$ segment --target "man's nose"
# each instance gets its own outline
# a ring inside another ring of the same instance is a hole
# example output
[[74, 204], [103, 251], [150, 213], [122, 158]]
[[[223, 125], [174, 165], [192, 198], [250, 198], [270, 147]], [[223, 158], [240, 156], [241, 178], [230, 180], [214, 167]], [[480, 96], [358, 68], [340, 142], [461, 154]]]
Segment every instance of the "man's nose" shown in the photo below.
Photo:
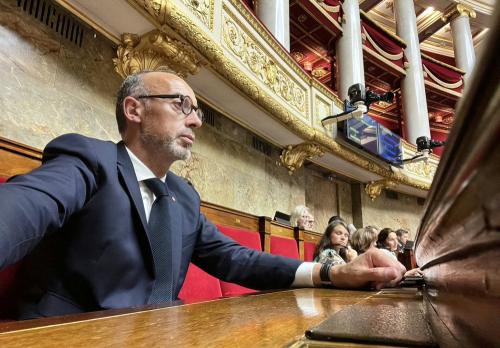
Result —
[[202, 123], [202, 122], [195, 111], [193, 109], [192, 112], [185, 118], [186, 127], [193, 128], [197, 128], [201, 127]]

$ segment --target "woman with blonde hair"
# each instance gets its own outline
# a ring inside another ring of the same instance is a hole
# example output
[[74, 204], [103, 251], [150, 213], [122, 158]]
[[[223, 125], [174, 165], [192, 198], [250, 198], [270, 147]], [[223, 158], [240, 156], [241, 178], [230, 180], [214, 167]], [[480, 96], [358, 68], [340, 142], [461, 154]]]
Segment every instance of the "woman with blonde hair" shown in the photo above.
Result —
[[295, 208], [291, 214], [290, 223], [292, 227], [297, 227], [308, 230], [312, 230], [314, 226], [314, 217], [306, 206], [300, 205], [295, 207]]
[[351, 239], [351, 244], [354, 250], [361, 254], [365, 252], [371, 248], [376, 248], [376, 244], [378, 233], [376, 229], [371, 226], [366, 226], [368, 227], [361, 228], [357, 230], [352, 234]]

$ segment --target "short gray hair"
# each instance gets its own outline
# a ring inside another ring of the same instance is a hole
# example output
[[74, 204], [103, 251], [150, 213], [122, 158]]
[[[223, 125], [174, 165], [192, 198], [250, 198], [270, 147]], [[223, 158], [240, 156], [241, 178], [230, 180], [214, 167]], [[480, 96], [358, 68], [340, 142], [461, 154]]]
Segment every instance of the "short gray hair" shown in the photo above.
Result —
[[137, 96], [149, 93], [144, 85], [143, 76], [150, 71], [144, 71], [135, 74], [129, 75], [123, 82], [117, 93], [116, 106], [116, 118], [118, 129], [121, 135], [125, 131], [127, 126], [126, 119], [123, 108], [124, 99], [128, 96]]

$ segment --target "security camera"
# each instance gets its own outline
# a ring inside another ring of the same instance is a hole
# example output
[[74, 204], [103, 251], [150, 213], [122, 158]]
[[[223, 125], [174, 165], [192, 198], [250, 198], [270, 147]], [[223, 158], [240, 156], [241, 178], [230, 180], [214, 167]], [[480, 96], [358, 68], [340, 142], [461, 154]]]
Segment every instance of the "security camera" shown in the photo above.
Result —
[[431, 139], [425, 136], [421, 136], [416, 139], [417, 149], [416, 155], [410, 158], [402, 160], [403, 163], [413, 163], [423, 161], [427, 163], [429, 156], [433, 151], [432, 150], [436, 147], [442, 146], [446, 143], [443, 141], [439, 141]]
[[339, 114], [326, 117], [321, 120], [323, 126], [353, 118], [360, 119], [368, 112], [370, 103], [380, 101], [384, 101], [391, 103], [394, 97], [394, 93], [388, 92], [382, 95], [377, 95], [376, 93], [366, 90], [363, 84], [358, 83], [353, 85], [348, 88], [348, 93], [349, 101], [344, 101], [345, 111]]
[[443, 141], [437, 141], [429, 138], [425, 136], [421, 136], [416, 139], [417, 149], [418, 152], [423, 152], [421, 151], [428, 150], [431, 154], [433, 148], [442, 146], [446, 143]]

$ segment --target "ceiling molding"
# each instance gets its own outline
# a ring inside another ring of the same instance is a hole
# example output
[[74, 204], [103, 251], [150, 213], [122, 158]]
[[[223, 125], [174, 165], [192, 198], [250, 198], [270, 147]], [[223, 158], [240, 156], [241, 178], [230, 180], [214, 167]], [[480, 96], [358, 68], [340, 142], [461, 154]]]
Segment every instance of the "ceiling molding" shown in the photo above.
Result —
[[475, 11], [480, 12], [487, 15], [492, 15], [493, 13], [494, 7], [496, 3], [496, 0], [470, 0], [464, 1], [454, 0], [454, 2], [458, 4], [463, 3], [461, 4], [466, 3], [468, 6], [472, 7]]

